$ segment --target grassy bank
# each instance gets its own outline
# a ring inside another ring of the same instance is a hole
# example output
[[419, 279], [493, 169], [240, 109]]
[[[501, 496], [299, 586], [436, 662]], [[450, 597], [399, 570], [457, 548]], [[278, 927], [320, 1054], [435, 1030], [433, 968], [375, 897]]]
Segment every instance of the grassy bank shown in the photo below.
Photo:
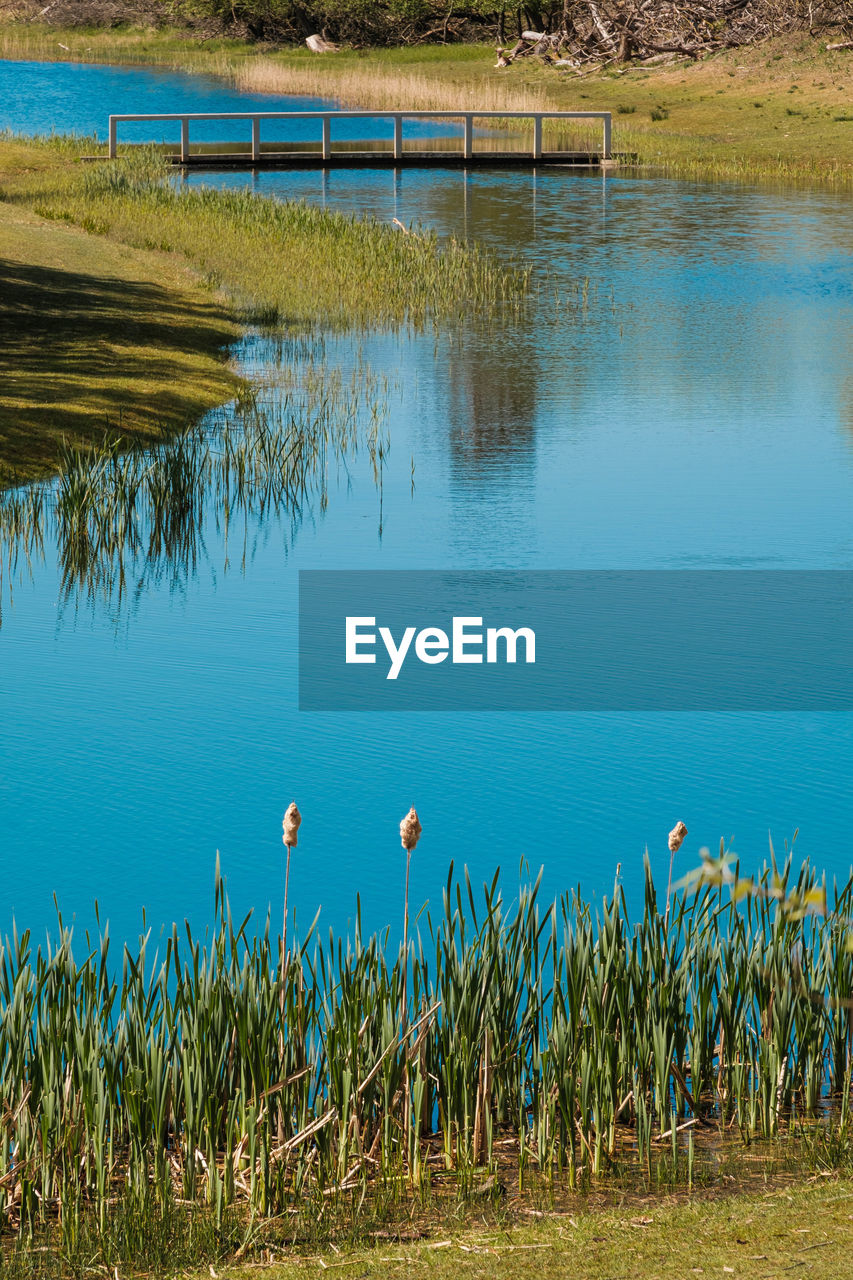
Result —
[[821, 1174], [800, 1178], [789, 1177], [717, 1192], [594, 1195], [473, 1197], [466, 1203], [422, 1205], [414, 1215], [401, 1204], [366, 1207], [356, 1219], [348, 1206], [327, 1205], [315, 1214], [314, 1233], [297, 1235], [287, 1221], [230, 1222], [219, 1231], [210, 1212], [191, 1214], [174, 1206], [166, 1211], [115, 1206], [101, 1231], [85, 1220], [64, 1249], [59, 1238], [35, 1248], [9, 1240], [0, 1258], [1, 1280], [67, 1280], [97, 1273], [125, 1276], [180, 1276], [192, 1280], [249, 1280], [260, 1275], [273, 1280], [296, 1280], [331, 1270], [355, 1277], [401, 1275], [447, 1280], [463, 1277], [569, 1277], [573, 1280], [684, 1280], [695, 1275], [733, 1275], [743, 1280], [784, 1280], [791, 1275], [816, 1280], [841, 1280], [850, 1274], [848, 1259], [853, 1183], [849, 1175]]
[[849, 1237], [853, 1182], [819, 1179], [809, 1185], [780, 1187], [754, 1194], [674, 1201], [628, 1198], [618, 1205], [593, 1207], [581, 1200], [566, 1204], [552, 1216], [547, 1210], [498, 1213], [488, 1225], [460, 1226], [459, 1221], [436, 1225], [428, 1239], [412, 1242], [403, 1228], [400, 1239], [375, 1237], [372, 1244], [336, 1252], [328, 1250], [264, 1268], [269, 1280], [289, 1280], [338, 1265], [343, 1276], [415, 1275], [440, 1280], [498, 1275], [504, 1277], [569, 1277], [576, 1280], [680, 1280], [695, 1276], [733, 1275], [743, 1280], [781, 1280], [791, 1275], [819, 1280], [835, 1280], [849, 1274]]
[[150, 444], [237, 393], [242, 383], [225, 363], [226, 349], [241, 331], [225, 303], [199, 284], [190, 271], [169, 255], [102, 242], [69, 225], [58, 227], [24, 207], [0, 202], [0, 482], [45, 475], [54, 469], [63, 439], [78, 446], [101, 441], [106, 431], [120, 432]]
[[299, 327], [417, 324], [448, 321], [467, 312], [519, 305], [526, 288], [526, 273], [501, 267], [473, 247], [423, 234], [407, 234], [368, 219], [349, 218], [296, 203], [282, 203], [243, 192], [176, 188], [159, 156], [145, 152], [114, 165], [81, 163], [81, 156], [95, 148], [93, 141], [25, 141], [0, 138], [0, 214], [10, 248], [0, 269], [7, 285], [0, 300], [0, 331], [9, 336], [0, 353], [0, 460], [8, 475], [34, 476], [55, 464], [60, 436], [83, 442], [108, 428], [146, 435], [187, 423], [202, 410], [227, 398], [239, 384], [217, 360], [222, 344], [238, 336], [238, 318]]
[[847, 186], [853, 181], [853, 55], [850, 50], [826, 51], [823, 41], [806, 36], [777, 38], [752, 49], [725, 52], [695, 63], [689, 59], [655, 67], [632, 66], [584, 76], [523, 61], [503, 70], [494, 69], [494, 51], [487, 47], [431, 46], [394, 50], [348, 51], [319, 58], [306, 50], [274, 50], [222, 40], [203, 43], [168, 32], [66, 30], [10, 25], [0, 30], [2, 56], [156, 63], [219, 74], [250, 91], [337, 96], [346, 105], [451, 109], [475, 104], [485, 109], [611, 109], [615, 114], [614, 145], [618, 151], [637, 155], [639, 163], [682, 176], [756, 180], [793, 180]]
[[272, 1280], [295, 1280], [333, 1270], [346, 1277], [402, 1275], [448, 1280], [464, 1277], [569, 1277], [573, 1280], [685, 1280], [689, 1277], [734, 1275], [742, 1280], [784, 1280], [791, 1275], [816, 1280], [841, 1280], [850, 1274], [848, 1259], [853, 1183], [849, 1176], [819, 1175], [803, 1181], [790, 1178], [746, 1190], [684, 1194], [577, 1196], [523, 1202], [518, 1196], [453, 1204], [452, 1211], [435, 1205], [413, 1217], [401, 1211], [372, 1217], [365, 1212], [357, 1226], [346, 1211], [328, 1210], [314, 1237], [295, 1240], [283, 1222], [217, 1233], [209, 1220], [196, 1219], [192, 1233], [186, 1230], [187, 1216], [150, 1214], [133, 1221], [119, 1213], [99, 1238], [83, 1229], [69, 1251], [40, 1246], [36, 1251], [12, 1244], [0, 1259], [2, 1280], [58, 1280], [100, 1272], [125, 1276], [181, 1276], [196, 1280], [249, 1280], [259, 1274]]

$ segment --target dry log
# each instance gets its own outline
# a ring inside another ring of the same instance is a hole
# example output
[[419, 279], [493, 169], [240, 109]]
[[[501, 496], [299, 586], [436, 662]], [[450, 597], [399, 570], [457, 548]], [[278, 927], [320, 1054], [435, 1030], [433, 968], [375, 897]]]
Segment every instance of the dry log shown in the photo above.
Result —
[[332, 53], [340, 50], [340, 46], [326, 40], [320, 35], [313, 34], [306, 37], [305, 42], [309, 49], [316, 53]]

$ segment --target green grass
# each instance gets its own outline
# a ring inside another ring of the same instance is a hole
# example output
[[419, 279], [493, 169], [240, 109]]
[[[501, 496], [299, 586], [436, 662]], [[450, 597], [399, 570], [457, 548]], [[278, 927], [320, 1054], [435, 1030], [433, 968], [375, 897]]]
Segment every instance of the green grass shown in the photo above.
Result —
[[[721, 179], [794, 181], [845, 186], [853, 180], [848, 106], [853, 90], [853, 61], [848, 50], [826, 51], [824, 39], [801, 36], [774, 39], [754, 48], [721, 53], [696, 63], [689, 59], [653, 68], [630, 66], [580, 77], [529, 60], [496, 71], [492, 48], [481, 46], [420, 46], [406, 49], [347, 51], [321, 59], [305, 50], [278, 50], [223, 40], [204, 42], [172, 32], [65, 30], [11, 24], [0, 30], [0, 52], [7, 56], [160, 63], [219, 74], [250, 90], [338, 94], [347, 105], [498, 108], [609, 109], [614, 112], [614, 148], [675, 176]], [[793, 118], [786, 113], [792, 105], [805, 114]]]
[[299, 328], [444, 323], [478, 310], [492, 314], [522, 304], [529, 278], [524, 270], [501, 266], [476, 248], [421, 232], [407, 234], [377, 222], [330, 213], [296, 202], [283, 203], [244, 192], [176, 188], [161, 158], [148, 150], [116, 163], [80, 163], [97, 145], [87, 140], [24, 140], [0, 138], [0, 218], [8, 229], [5, 301], [0, 300], [0, 331], [8, 337], [0, 356], [0, 462], [7, 478], [38, 475], [55, 465], [60, 437], [84, 443], [109, 428], [151, 440], [163, 426], [174, 429], [235, 391], [239, 382], [215, 361], [222, 345], [238, 337], [237, 319]]
[[[853, 1182], [820, 1179], [804, 1186], [781, 1187], [754, 1194], [672, 1201], [665, 1197], [635, 1198], [596, 1207], [582, 1201], [566, 1202], [554, 1215], [540, 1209], [541, 1217], [510, 1210], [484, 1223], [437, 1222], [425, 1239], [412, 1242], [404, 1226], [397, 1241], [392, 1233], [374, 1236], [373, 1243], [334, 1251], [328, 1248], [300, 1257], [277, 1256], [261, 1273], [270, 1280], [290, 1280], [336, 1267], [340, 1276], [413, 1276], [441, 1280], [496, 1276], [512, 1280], [533, 1277], [579, 1280], [693, 1280], [693, 1276], [734, 1276], [740, 1280], [783, 1280], [790, 1275], [818, 1280], [841, 1280], [851, 1274], [849, 1255]], [[248, 1268], [222, 1268], [221, 1277], [245, 1275]]]
[[[25, 207], [50, 220], [81, 227], [110, 241], [158, 250], [191, 267], [211, 285], [223, 288], [248, 316], [262, 316], [266, 321], [305, 327], [369, 327], [451, 321], [476, 311], [492, 315], [504, 305], [518, 306], [526, 295], [529, 272], [502, 265], [476, 247], [452, 239], [442, 242], [431, 232], [417, 230], [407, 233], [373, 219], [331, 212], [297, 201], [279, 201], [244, 190], [224, 191], [208, 187], [179, 188], [157, 151], [145, 147], [116, 162], [80, 163], [83, 156], [99, 150], [93, 140], [18, 140], [0, 144], [1, 195], [5, 201]], [[3, 168], [6, 145], [11, 149], [15, 168]]]
[[36, 477], [54, 471], [63, 439], [81, 445], [102, 439], [106, 429], [119, 430], [150, 444], [237, 393], [243, 383], [226, 365], [227, 348], [241, 333], [231, 310], [208, 289], [201, 288], [186, 266], [163, 254], [132, 249], [94, 238], [71, 226], [55, 226], [22, 207], [0, 202], [0, 481]]

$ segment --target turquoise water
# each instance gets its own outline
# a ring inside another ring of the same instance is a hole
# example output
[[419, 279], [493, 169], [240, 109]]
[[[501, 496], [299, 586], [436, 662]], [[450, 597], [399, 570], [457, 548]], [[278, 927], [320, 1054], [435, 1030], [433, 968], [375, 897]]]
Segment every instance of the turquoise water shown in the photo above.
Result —
[[[395, 921], [404, 870], [396, 823], [415, 801], [425, 830], [413, 864], [413, 898], [438, 900], [451, 857], [481, 879], [501, 864], [512, 887], [521, 857], [544, 872], [549, 893], [580, 882], [588, 895], [609, 891], [617, 866], [636, 903], [645, 845], [665, 883], [667, 830], [680, 818], [690, 828], [679, 870], [724, 836], [750, 866], [799, 830], [798, 848], [831, 873], [845, 877], [851, 865], [853, 721], [849, 715], [300, 714], [296, 709], [296, 573], [305, 568], [850, 568], [853, 562], [853, 211], [846, 195], [552, 172], [360, 172], [193, 176], [193, 181], [252, 184], [259, 190], [471, 236], [535, 265], [537, 298], [523, 322], [490, 328], [463, 323], [443, 334], [330, 337], [312, 355], [349, 376], [361, 360], [386, 379], [390, 449], [380, 495], [365, 457], [331, 479], [328, 505], [297, 520], [258, 519], [227, 550], [213, 520], [192, 573], [150, 578], [120, 606], [63, 599], [54, 548], [5, 586], [0, 639], [0, 777], [6, 886], [2, 917], [44, 927], [55, 890], [66, 914], [88, 920], [95, 895], [120, 937], [135, 933], [144, 905], [152, 922], [209, 919], [215, 851], [219, 848], [237, 912], [280, 901], [280, 814], [293, 797], [305, 815], [290, 886], [303, 925], [321, 905], [324, 924], [345, 927], [359, 891], [368, 925]], [[38, 69], [4, 64], [1, 75], [16, 91], [0, 110], [0, 124], [37, 130], [104, 127], [106, 110], [157, 110], [165, 87], [184, 96], [178, 109], [250, 109], [288, 101], [246, 99], [212, 81], [147, 71], [56, 65]], [[247, 366], [268, 370], [301, 354], [255, 336], [238, 353]]]
[[[336, 107], [336, 103], [317, 98], [295, 98], [239, 93], [212, 76], [182, 74], [160, 68], [139, 68], [73, 63], [3, 61], [0, 66], [3, 100], [0, 106], [0, 127], [21, 133], [74, 133], [107, 141], [109, 114], [141, 114], [313, 110]], [[122, 122], [119, 127], [119, 142], [180, 142], [180, 124], [167, 122]], [[191, 143], [213, 141], [249, 143], [251, 135], [249, 124], [238, 121], [201, 122], [191, 125]], [[460, 127], [450, 123], [425, 125], [412, 120], [405, 125], [406, 137], [459, 135]], [[287, 123], [287, 139], [294, 142], [319, 141], [322, 129], [319, 121]], [[344, 140], [364, 137], [364, 122], [344, 120], [335, 124], [334, 138]], [[370, 123], [369, 137], [389, 139], [394, 135], [392, 122], [378, 121]], [[263, 125], [263, 139], [275, 140], [277, 126]]]

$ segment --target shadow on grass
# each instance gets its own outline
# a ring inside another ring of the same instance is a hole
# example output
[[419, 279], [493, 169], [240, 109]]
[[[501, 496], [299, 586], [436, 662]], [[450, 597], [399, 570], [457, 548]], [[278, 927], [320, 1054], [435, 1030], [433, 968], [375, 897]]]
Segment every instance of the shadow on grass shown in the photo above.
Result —
[[230, 396], [235, 383], [222, 361], [222, 350], [235, 338], [235, 330], [214, 303], [149, 281], [86, 274], [51, 265], [38, 265], [0, 258], [0, 477], [29, 476], [51, 469], [61, 437], [80, 441], [102, 439], [105, 431], [118, 430], [151, 440], [198, 417], [205, 408]]

